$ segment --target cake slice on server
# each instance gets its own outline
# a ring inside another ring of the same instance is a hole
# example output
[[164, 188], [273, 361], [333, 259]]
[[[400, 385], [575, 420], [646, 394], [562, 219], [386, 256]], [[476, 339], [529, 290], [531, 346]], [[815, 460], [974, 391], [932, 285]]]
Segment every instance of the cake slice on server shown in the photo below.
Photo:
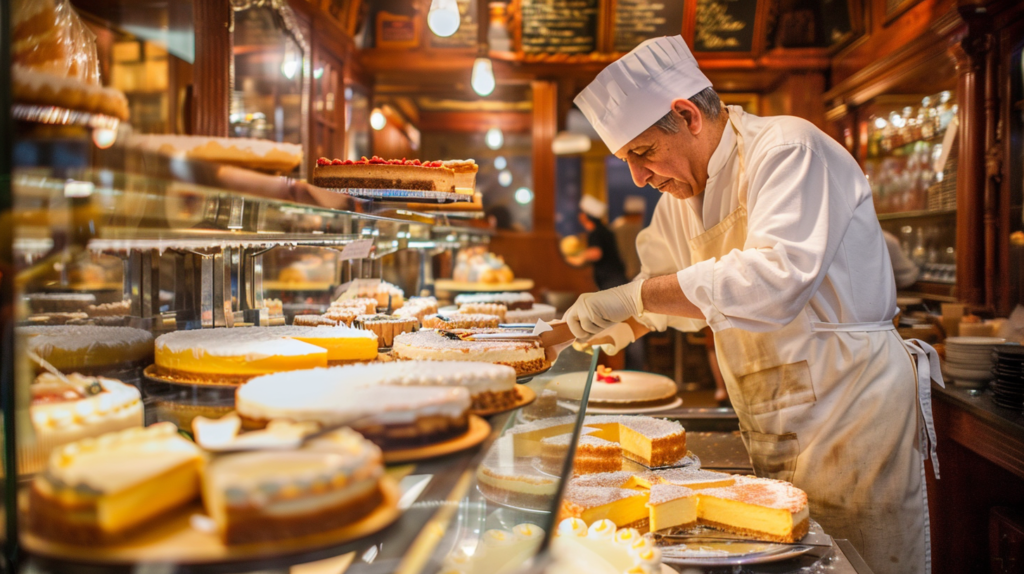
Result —
[[652, 532], [674, 528], [692, 528], [697, 525], [698, 515], [698, 499], [695, 491], [685, 487], [668, 484], [656, 484], [651, 487], [647, 506], [649, 510], [649, 528]]
[[456, 172], [439, 161], [423, 162], [416, 160], [386, 160], [375, 156], [371, 159], [349, 160], [318, 158], [311, 182], [317, 186], [328, 188], [351, 189], [388, 189], [418, 191], [456, 192]]
[[698, 490], [698, 511], [700, 523], [734, 533], [753, 537], [760, 540], [788, 543], [794, 543], [807, 534], [809, 527], [809, 515], [806, 493], [787, 482], [753, 477], [737, 477], [733, 486]]

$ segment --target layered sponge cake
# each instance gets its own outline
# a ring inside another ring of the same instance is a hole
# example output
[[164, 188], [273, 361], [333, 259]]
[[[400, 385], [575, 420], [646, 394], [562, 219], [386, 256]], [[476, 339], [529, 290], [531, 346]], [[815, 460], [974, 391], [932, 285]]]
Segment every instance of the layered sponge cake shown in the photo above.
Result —
[[293, 327], [245, 327], [178, 331], [157, 337], [155, 358], [158, 375], [184, 382], [214, 384], [241, 384], [253, 377], [276, 372], [326, 366], [330, 363], [369, 361], [377, 357], [377, 336], [371, 332], [343, 327]]

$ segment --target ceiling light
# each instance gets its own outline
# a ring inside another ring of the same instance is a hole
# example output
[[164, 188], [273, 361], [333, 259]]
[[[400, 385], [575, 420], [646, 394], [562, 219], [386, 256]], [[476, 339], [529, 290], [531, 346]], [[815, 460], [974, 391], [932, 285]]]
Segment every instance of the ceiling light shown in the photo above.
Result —
[[502, 131], [498, 127], [493, 127], [488, 129], [485, 135], [485, 142], [488, 148], [495, 150], [499, 149], [503, 146], [504, 140]]
[[378, 131], [383, 129], [386, 126], [387, 122], [386, 118], [380, 109], [381, 108], [374, 108], [370, 116], [370, 124], [373, 129]]
[[477, 57], [473, 66], [471, 78], [471, 84], [474, 91], [481, 96], [487, 96], [491, 94], [496, 86], [496, 81], [494, 76], [492, 63], [490, 59], [485, 57]]
[[427, 20], [429, 29], [436, 35], [440, 37], [448, 37], [452, 35], [459, 29], [461, 20], [458, 6], [456, 0], [432, 0], [429, 10]]
[[513, 177], [510, 171], [506, 169], [499, 172], [498, 177], [498, 183], [503, 187], [507, 187], [511, 185]]
[[504, 170], [507, 166], [507, 159], [503, 156], [497, 156], [494, 161], [494, 168], [500, 170]]
[[887, 126], [887, 122], [885, 118], [881, 117], [879, 117], [875, 119], [874, 124], [877, 129], [883, 129]]
[[514, 196], [515, 201], [521, 205], [525, 205], [530, 203], [533, 199], [533, 192], [528, 188], [524, 187], [520, 187], [515, 191]]

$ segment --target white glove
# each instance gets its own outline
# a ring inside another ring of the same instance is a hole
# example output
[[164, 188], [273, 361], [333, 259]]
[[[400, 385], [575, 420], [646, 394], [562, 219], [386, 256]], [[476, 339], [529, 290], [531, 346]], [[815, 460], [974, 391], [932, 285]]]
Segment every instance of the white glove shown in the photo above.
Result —
[[627, 346], [635, 341], [635, 336], [632, 328], [626, 323], [618, 323], [594, 336], [594, 341], [610, 338], [612, 342], [598, 345], [602, 352], [609, 356], [616, 355]]
[[576, 338], [582, 339], [595, 335], [617, 323], [623, 323], [626, 319], [642, 314], [643, 308], [641, 297], [641, 289], [644, 281], [640, 280], [607, 290], [581, 295], [577, 301], [565, 314], [563, 318]]

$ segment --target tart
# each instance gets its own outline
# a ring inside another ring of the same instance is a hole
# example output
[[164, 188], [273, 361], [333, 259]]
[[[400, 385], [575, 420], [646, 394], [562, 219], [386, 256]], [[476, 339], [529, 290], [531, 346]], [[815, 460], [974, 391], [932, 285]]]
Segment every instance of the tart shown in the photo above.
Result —
[[182, 437], [172, 423], [158, 423], [144, 429], [129, 429], [68, 444], [53, 450], [45, 471], [37, 475], [30, 489], [28, 526], [35, 534], [61, 543], [84, 544], [106, 544], [122, 540], [166, 513], [191, 501], [199, 495], [201, 470], [205, 458], [198, 446]]
[[[622, 449], [619, 444], [595, 436], [583, 435], [578, 441], [573, 462], [573, 474], [585, 474], [618, 471], [622, 469]], [[571, 432], [570, 433], [547, 438], [540, 440], [541, 445], [540, 464], [544, 470], [553, 474], [561, 474], [563, 463], [567, 455], [572, 436]]]
[[394, 311], [393, 315], [397, 317], [410, 318], [415, 318], [421, 322], [425, 316], [439, 312], [437, 300], [433, 297], [410, 297], [401, 308]]
[[698, 517], [698, 504], [696, 491], [685, 487], [668, 484], [655, 484], [651, 486], [647, 505], [649, 509], [649, 530], [653, 532], [673, 528], [689, 529], [696, 526]]
[[521, 376], [541, 371], [549, 366], [543, 347], [538, 340], [514, 341], [480, 341], [464, 340], [460, 337], [478, 333], [501, 332], [496, 330], [484, 329], [444, 331], [424, 330], [413, 333], [406, 333], [396, 337], [392, 349], [392, 355], [398, 360], [433, 360], [485, 362], [510, 366], [516, 370], [517, 375]]
[[370, 159], [363, 158], [359, 160], [331, 160], [322, 157], [317, 160], [312, 179], [313, 185], [328, 188], [353, 189], [386, 189], [420, 191], [455, 192], [455, 172], [438, 161], [432, 162], [421, 162], [417, 160], [386, 160], [375, 156]]
[[[686, 431], [678, 422], [643, 416], [586, 416], [583, 425], [591, 430], [590, 435], [621, 445], [623, 456], [649, 467], [659, 467], [674, 463], [686, 455]], [[553, 419], [545, 419], [514, 427], [508, 432], [514, 437], [516, 456], [537, 456], [542, 454], [541, 441], [547, 438], [571, 433], [575, 424], [575, 417], [567, 416]]]
[[518, 508], [548, 511], [558, 491], [560, 479], [542, 472], [534, 467], [532, 459], [513, 455], [513, 446], [509, 436], [503, 436], [496, 441], [478, 468], [476, 476], [479, 490], [489, 499], [502, 504]]
[[787, 482], [753, 477], [738, 477], [732, 486], [708, 489], [698, 491], [698, 515], [700, 523], [734, 533], [753, 537], [759, 540], [793, 544], [807, 534], [809, 526], [809, 516], [806, 493]]
[[379, 481], [383, 473], [381, 450], [352, 430], [344, 428], [307, 442], [301, 449], [286, 451], [256, 451], [219, 456], [209, 463], [203, 475], [202, 490], [204, 505], [225, 544], [268, 542], [304, 536], [336, 529], [361, 520], [383, 502]]
[[378, 341], [378, 349], [391, 348], [397, 335], [417, 330], [420, 322], [414, 318], [397, 317], [384, 314], [374, 314], [372, 315], [361, 315], [356, 318], [353, 324], [357, 328], [368, 330], [376, 334]]
[[[657, 374], [634, 371], [614, 371], [599, 366], [590, 388], [589, 402], [597, 406], [615, 406], [633, 408], [644, 408], [665, 405], [676, 400], [678, 388], [673, 380]], [[585, 372], [563, 374], [555, 378], [547, 385], [548, 389], [555, 390], [562, 399], [578, 400], [582, 395], [589, 374]]]

